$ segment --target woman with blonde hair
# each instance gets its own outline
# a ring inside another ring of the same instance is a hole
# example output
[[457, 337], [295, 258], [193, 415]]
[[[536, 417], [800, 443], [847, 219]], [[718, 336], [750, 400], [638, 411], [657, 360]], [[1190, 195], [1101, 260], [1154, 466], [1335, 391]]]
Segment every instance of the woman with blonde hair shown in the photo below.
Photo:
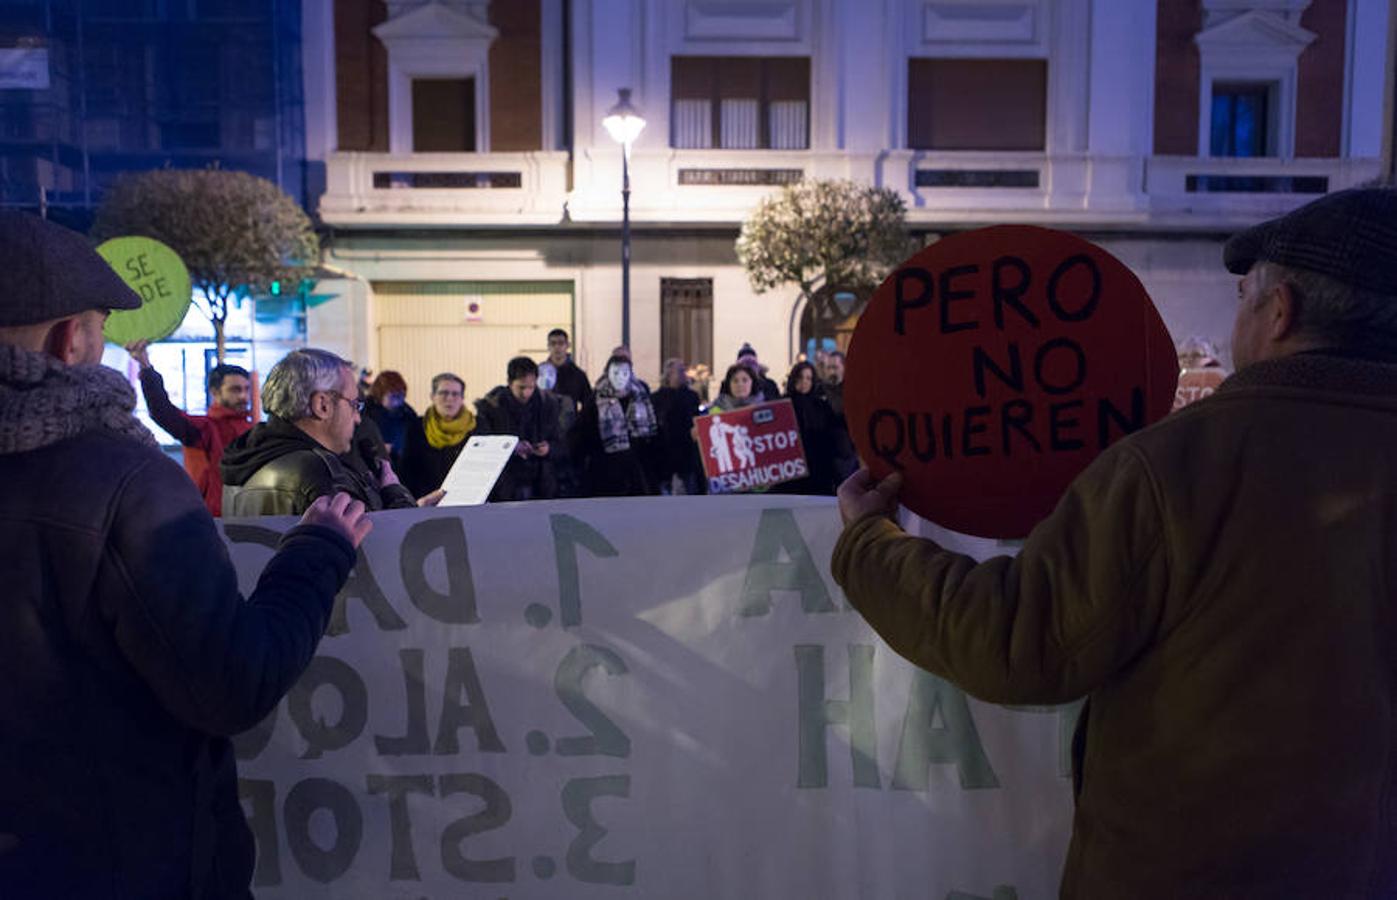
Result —
[[417, 497], [439, 489], [476, 425], [475, 415], [465, 402], [465, 382], [453, 373], [442, 373], [433, 378], [431, 384], [431, 405], [424, 414], [419, 427], [409, 429], [402, 455], [401, 479]]

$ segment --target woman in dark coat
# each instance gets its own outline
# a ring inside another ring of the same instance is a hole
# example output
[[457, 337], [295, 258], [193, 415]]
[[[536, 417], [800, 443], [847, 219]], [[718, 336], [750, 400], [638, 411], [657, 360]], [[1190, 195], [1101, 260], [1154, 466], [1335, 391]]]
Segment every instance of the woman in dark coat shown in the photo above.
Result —
[[660, 428], [658, 460], [659, 487], [662, 494], [674, 493], [673, 481], [677, 478], [685, 495], [705, 493], [705, 480], [698, 448], [692, 436], [693, 420], [699, 414], [701, 403], [698, 394], [691, 389], [683, 360], [674, 357], [666, 362], [662, 387], [651, 396]]
[[630, 360], [614, 354], [608, 361], [605, 374], [597, 381], [593, 395], [584, 406], [573, 431], [573, 457], [582, 460], [584, 483], [588, 495], [599, 497], [638, 496], [658, 493], [646, 466], [647, 455], [660, 430], [648, 389], [634, 375]]
[[432, 379], [432, 403], [419, 424], [408, 428], [399, 473], [401, 480], [415, 496], [422, 496], [439, 489], [476, 426], [475, 414], [465, 404], [465, 383], [460, 377], [450, 373], [441, 373]]
[[836, 487], [834, 458], [837, 417], [823, 393], [811, 362], [799, 362], [791, 370], [786, 381], [785, 397], [791, 401], [794, 408], [810, 474], [805, 478], [779, 485], [772, 490], [779, 493], [833, 495]]
[[420, 424], [418, 414], [406, 401], [407, 386], [404, 378], [398, 371], [386, 370], [376, 376], [369, 388], [365, 400], [362, 417], [375, 425], [388, 451], [390, 461], [396, 470], [400, 469], [402, 455], [408, 431]]

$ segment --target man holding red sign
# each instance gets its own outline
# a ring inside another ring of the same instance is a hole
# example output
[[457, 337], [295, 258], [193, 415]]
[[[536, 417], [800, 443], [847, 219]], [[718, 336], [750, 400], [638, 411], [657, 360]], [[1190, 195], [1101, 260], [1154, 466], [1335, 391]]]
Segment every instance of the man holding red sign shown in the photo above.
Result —
[[[1032, 434], [1091, 435], [1090, 429], [1068, 425], [1100, 401], [1123, 409], [1110, 392], [1025, 397], [1013, 416], [969, 413], [995, 404], [972, 388], [966, 414], [946, 417], [960, 432], [929, 457], [917, 407], [897, 408], [905, 451], [871, 402], [850, 413], [850, 425], [874, 471], [860, 470], [839, 491], [846, 529], [834, 553], [832, 571], [851, 601], [896, 652], [990, 702], [1043, 705], [1089, 697], [1073, 745], [1077, 816], [1061, 889], [1063, 897], [1392, 896], [1397, 893], [1397, 449], [1397, 190], [1364, 189], [1339, 192], [1236, 235], [1224, 249], [1227, 268], [1242, 277], [1232, 344], [1236, 373], [1216, 393], [1150, 427], [1114, 442], [1079, 474], [1031, 532], [1019, 557], [976, 561], [905, 534], [890, 520], [901, 493], [932, 518], [1013, 532], [1023, 523], [998, 505], [997, 485], [979, 481], [938, 510], [938, 467], [953, 462], [961, 479], [993, 471], [994, 453], [964, 455], [966, 447], [1018, 452], [1055, 479], [1068, 466], [1041, 437], [1036, 455], [1026, 438], [1031, 414], [1047, 427]], [[944, 291], [889, 295], [870, 327], [902, 320], [911, 330], [976, 320], [974, 277], [943, 279], [945, 258], [920, 265]], [[1028, 264], [997, 298], [1000, 313], [1049, 323], [1052, 284], [1033, 277], [1044, 269]], [[1062, 338], [1084, 347], [1082, 369], [1093, 357], [1089, 335], [1074, 322], [1054, 335], [1025, 330], [1013, 339], [1023, 351]], [[1157, 419], [1155, 402], [1172, 400], [1173, 385], [1145, 385], [1147, 418]], [[1028, 384], [1006, 365], [1005, 345], [992, 345], [996, 380]], [[862, 321], [851, 354], [851, 394], [859, 367], [882, 364], [872, 355], [859, 356]], [[1108, 368], [1124, 395], [1138, 373]], [[1007, 423], [1002, 444], [973, 429]], [[1067, 383], [1050, 372], [1050, 389]]]

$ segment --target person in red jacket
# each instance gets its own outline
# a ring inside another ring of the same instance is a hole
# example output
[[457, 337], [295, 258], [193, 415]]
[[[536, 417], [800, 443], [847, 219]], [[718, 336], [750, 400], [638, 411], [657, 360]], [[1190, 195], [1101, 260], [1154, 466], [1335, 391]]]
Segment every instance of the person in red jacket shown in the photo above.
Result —
[[250, 377], [246, 370], [238, 366], [225, 364], [214, 367], [208, 374], [207, 387], [211, 402], [206, 416], [191, 415], [174, 406], [165, 389], [162, 376], [150, 364], [146, 340], [127, 345], [127, 350], [140, 367], [140, 382], [150, 416], [163, 429], [184, 446], [184, 467], [198, 487], [211, 514], [216, 517], [221, 515], [223, 489], [219, 467], [223, 451], [232, 441], [250, 429]]

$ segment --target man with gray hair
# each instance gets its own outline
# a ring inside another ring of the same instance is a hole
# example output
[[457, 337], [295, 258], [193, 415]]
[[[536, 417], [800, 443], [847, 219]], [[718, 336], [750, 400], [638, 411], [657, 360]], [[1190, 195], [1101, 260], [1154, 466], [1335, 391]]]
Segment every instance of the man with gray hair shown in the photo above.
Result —
[[110, 309], [139, 309], [141, 302], [81, 236], [30, 214], [0, 212], [0, 430], [0, 735], [0, 897], [249, 897], [255, 847], [239, 804], [234, 750], [229, 739], [263, 720], [306, 669], [326, 628], [334, 600], [355, 562], [355, 549], [371, 527], [362, 505], [343, 495], [318, 501], [281, 539], [250, 597], [244, 601], [226, 548], [197, 488], [133, 415], [135, 392], [121, 373], [101, 365], [104, 322]]
[[833, 574], [857, 609], [898, 653], [982, 699], [1003, 704], [1059, 704], [1087, 697], [1073, 745], [1076, 816], [1061, 887], [1062, 897], [1397, 897], [1397, 423], [1397, 190], [1365, 187], [1336, 193], [1234, 236], [1223, 251], [1226, 268], [1240, 276], [1232, 349], [1236, 371], [1215, 393], [1110, 447], [1076, 481], [1015, 557], [976, 561], [903, 533], [888, 515], [897, 508], [898, 476], [877, 483], [862, 469], [839, 490], [846, 527], [834, 552]]
[[223, 514], [228, 517], [299, 514], [319, 497], [341, 492], [348, 493], [372, 511], [388, 508], [410, 508], [417, 505], [407, 488], [401, 485], [388, 460], [379, 459], [377, 473], [370, 473], [363, 467], [347, 464], [344, 457], [354, 451], [353, 442], [362, 407], [353, 364], [326, 350], [307, 348], [292, 351], [272, 368], [262, 389], [262, 404], [269, 418], [229, 445], [220, 461], [224, 489]]

